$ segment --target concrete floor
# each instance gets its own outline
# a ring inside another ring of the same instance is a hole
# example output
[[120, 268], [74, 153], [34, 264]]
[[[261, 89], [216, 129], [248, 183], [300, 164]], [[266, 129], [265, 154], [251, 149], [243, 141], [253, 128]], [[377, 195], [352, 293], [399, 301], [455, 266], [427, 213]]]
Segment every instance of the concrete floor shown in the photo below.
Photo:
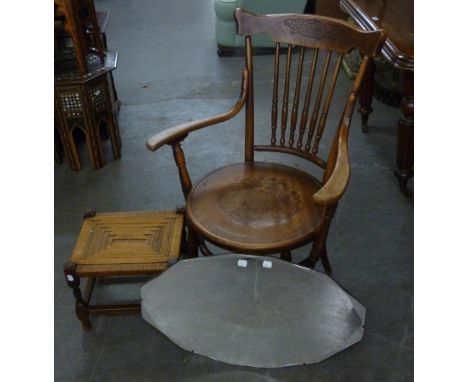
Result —
[[[360, 133], [359, 114], [355, 116], [350, 136], [352, 175], [348, 190], [340, 204], [329, 235], [329, 254], [334, 270], [334, 278], [367, 308], [364, 340], [320, 364], [269, 370], [229, 366], [182, 350], [138, 316], [95, 317], [91, 332], [83, 332], [75, 316], [72, 292], [66, 285], [62, 271], [63, 264], [70, 255], [80, 230], [82, 213], [91, 208], [101, 211], [147, 210], [172, 208], [183, 200], [176, 169], [170, 149], [164, 148], [154, 154], [145, 149], [145, 140], [153, 134], [177, 123], [216, 114], [229, 108], [238, 94], [240, 74], [243, 66], [243, 55], [219, 58], [215, 52], [213, 0], [177, 0], [169, 1], [139, 0], [96, 0], [97, 8], [112, 11], [107, 33], [109, 47], [120, 54], [119, 66], [115, 73], [116, 85], [122, 104], [119, 120], [123, 144], [121, 160], [113, 161], [108, 149], [108, 164], [100, 170], [91, 170], [86, 151], [82, 151], [83, 171], [71, 172], [67, 163], [55, 166], [55, 378], [59, 381], [410, 381], [413, 377], [413, 204], [399, 192], [393, 173], [395, 159], [397, 110], [375, 101], [368, 134]], [[243, 157], [243, 114], [226, 124], [192, 134], [183, 144], [193, 181], [222, 164], [241, 161]], [[255, 57], [257, 139], [266, 138], [269, 133], [268, 126], [271, 78], [271, 55], [262, 54]], [[101, 283], [97, 287], [96, 300], [138, 298], [141, 279], [134, 283]], [[350, 84], [342, 72], [337, 87], [337, 99], [342, 101]], [[293, 166], [310, 169], [302, 160], [280, 158]], [[294, 260], [300, 260], [307, 252], [300, 250], [293, 254]], [[337, 118], [330, 116], [330, 126]]]

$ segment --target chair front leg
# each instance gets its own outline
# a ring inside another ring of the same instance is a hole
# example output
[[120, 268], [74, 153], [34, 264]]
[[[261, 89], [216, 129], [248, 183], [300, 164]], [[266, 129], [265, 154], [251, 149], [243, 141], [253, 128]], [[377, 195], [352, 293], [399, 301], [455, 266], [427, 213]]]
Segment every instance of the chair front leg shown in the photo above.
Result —
[[183, 193], [186, 200], [190, 191], [192, 187], [192, 183], [187, 169], [186, 167], [185, 156], [181, 146], [181, 143], [185, 137], [172, 143], [171, 146], [172, 146], [174, 159], [178, 168], [179, 176]]
[[[185, 157], [183, 150], [181, 146], [181, 142], [185, 137], [179, 140], [172, 143], [171, 146], [172, 146], [174, 159], [178, 168], [179, 176], [183, 193], [186, 200], [190, 191], [192, 187], [192, 183], [186, 166]], [[187, 229], [187, 254], [188, 258], [198, 257], [198, 241], [196, 233], [190, 226], [185, 216], [185, 225]], [[184, 211], [186, 215], [186, 212], [184, 207]]]
[[332, 272], [332, 270], [331, 265], [329, 261], [327, 252], [326, 245], [322, 251], [320, 258], [325, 271], [327, 274], [331, 274]]
[[315, 268], [316, 263], [320, 259], [325, 269], [326, 273], [331, 274], [332, 270], [328, 257], [326, 246], [326, 242], [331, 222], [336, 210], [337, 204], [332, 204], [334, 205], [326, 206], [322, 220], [322, 225], [317, 237], [314, 241], [313, 246], [311, 252], [309, 256], [309, 264], [311, 268]]

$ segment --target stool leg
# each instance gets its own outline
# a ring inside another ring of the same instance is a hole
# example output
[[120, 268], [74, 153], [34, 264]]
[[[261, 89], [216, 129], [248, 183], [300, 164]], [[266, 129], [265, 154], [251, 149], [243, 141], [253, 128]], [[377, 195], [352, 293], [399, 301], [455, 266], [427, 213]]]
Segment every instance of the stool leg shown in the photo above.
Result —
[[64, 271], [66, 279], [68, 286], [72, 288], [75, 299], [75, 310], [78, 318], [81, 322], [83, 330], [91, 330], [91, 323], [89, 317], [88, 306], [87, 302], [83, 300], [80, 288], [80, 278], [76, 274], [75, 270], [76, 268], [76, 264], [67, 262], [64, 267]]

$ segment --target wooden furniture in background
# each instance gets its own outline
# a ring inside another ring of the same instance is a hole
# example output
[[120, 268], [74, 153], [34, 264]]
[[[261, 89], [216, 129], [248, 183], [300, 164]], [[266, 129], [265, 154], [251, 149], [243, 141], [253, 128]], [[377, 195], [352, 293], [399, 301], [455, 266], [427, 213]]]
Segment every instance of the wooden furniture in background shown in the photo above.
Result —
[[[69, 44], [66, 39], [72, 40], [72, 36], [69, 35], [64, 28], [64, 22], [63, 18], [59, 18], [59, 20], [55, 22], [55, 36], [56, 48], [55, 67], [63, 69], [63, 66], [67, 67], [73, 70], [74, 68], [74, 62], [76, 58], [76, 53], [70, 51]], [[104, 49], [103, 54], [108, 50], [106, 32], [107, 25], [110, 17], [110, 11], [96, 11], [95, 13], [98, 27], [98, 35], [102, 40], [102, 44]], [[91, 41], [93, 46], [96, 46], [95, 38], [96, 34], [92, 24], [88, 19], [87, 21], [85, 32], [86, 31], [87, 40]], [[120, 107], [120, 102], [118, 98], [112, 73], [110, 73], [110, 78], [112, 86], [113, 94], [115, 101], [115, 111], [117, 117]], [[100, 62], [104, 63], [105, 60]]]
[[339, 4], [339, 0], [308, 0], [304, 9], [304, 13], [309, 14], [313, 14], [340, 19], [346, 20], [346, 16], [341, 9]]
[[[105, 49], [97, 19], [93, 0], [54, 0], [55, 20], [55, 39], [56, 51], [61, 51], [65, 47], [60, 40], [63, 36], [62, 29], [70, 36], [73, 42], [74, 53], [77, 61], [79, 73], [84, 75], [89, 71], [87, 59], [87, 55], [93, 51], [97, 53], [102, 63], [104, 62], [104, 53]], [[88, 31], [90, 25], [91, 28], [94, 46], [90, 44], [91, 40], [88, 36]]]
[[[110, 11], [96, 11], [96, 16], [99, 28], [100, 33], [104, 47], [105, 51], [109, 50], [108, 49], [107, 41], [106, 32], [107, 25], [110, 17]], [[113, 72], [110, 72], [109, 75], [113, 92], [113, 96], [114, 112], [117, 118], [118, 114], [120, 110], [121, 103], [118, 97], [113, 76]], [[94, 31], [91, 24], [88, 27], [88, 33], [90, 36], [94, 36]]]
[[121, 139], [116, 114], [114, 93], [110, 74], [117, 66], [118, 55], [114, 52], [106, 51], [104, 66], [100, 62], [99, 57], [92, 55], [87, 56], [89, 72], [84, 75], [68, 70], [56, 73], [54, 90], [55, 106], [55, 116], [66, 156], [72, 170], [81, 170], [81, 165], [78, 153], [76, 131], [80, 130], [84, 135], [88, 149], [89, 157], [93, 168], [101, 168], [105, 163], [103, 153], [101, 138], [102, 133], [110, 137], [114, 159], [120, 158]]
[[[387, 38], [382, 49], [383, 56], [396, 68], [401, 71], [400, 80], [403, 97], [400, 103], [401, 116], [398, 122], [397, 145], [397, 169], [395, 173], [399, 181], [401, 191], [406, 195], [410, 195], [407, 185], [408, 181], [413, 175], [414, 151], [414, 82], [413, 78], [414, 74], [413, 0], [340, 0], [341, 7], [363, 30], [372, 31], [382, 28], [386, 32]], [[367, 131], [367, 123], [369, 115], [372, 111], [371, 107], [375, 65], [371, 60], [363, 85], [360, 97], [360, 111], [362, 118], [362, 125], [363, 131]]]
[[[179, 172], [182, 188], [186, 201], [189, 256], [197, 256], [199, 247], [203, 254], [210, 254], [204, 240], [234, 252], [253, 254], [281, 254], [282, 259], [291, 260], [291, 250], [309, 243], [314, 242], [310, 255], [302, 264], [313, 267], [320, 258], [326, 271], [331, 272], [326, 249], [328, 231], [339, 200], [346, 190], [350, 169], [348, 155], [348, 133], [356, 99], [369, 59], [378, 53], [384, 40], [382, 31], [366, 32], [343, 21], [319, 16], [294, 14], [272, 15], [257, 15], [238, 9], [236, 13], [238, 34], [246, 37], [246, 67], [243, 72], [240, 97], [231, 110], [224, 114], [176, 126], [155, 135], [147, 141], [148, 150], [154, 151], [166, 144], [171, 145]], [[219, 168], [192, 185], [186, 166], [181, 142], [193, 131], [228, 120], [240, 112], [245, 105], [245, 162]], [[255, 144], [254, 139], [254, 104], [252, 35], [265, 32], [276, 44], [271, 119], [271, 140], [264, 144]], [[326, 156], [321, 154], [323, 144], [322, 139], [343, 54], [354, 48], [360, 49], [364, 58], [345, 105], [339, 111], [341, 118]], [[276, 163], [254, 161], [254, 151], [273, 152], [294, 155], [309, 161], [323, 170], [322, 182], [303, 171]], [[287, 44], [285, 76], [282, 101], [280, 97], [280, 44]], [[309, 73], [304, 98], [300, 95], [302, 72]], [[292, 69], [292, 45], [300, 47], [296, 68]], [[311, 58], [311, 65], [303, 65], [306, 54]], [[315, 73], [319, 73], [319, 79], [314, 83]], [[292, 108], [289, 104], [289, 97], [293, 97]], [[288, 92], [291, 83], [295, 92]], [[291, 72], [296, 73], [295, 80], [291, 78]], [[302, 114], [299, 106], [302, 101]]]
[[[90, 315], [97, 314], [107, 314], [140, 313], [140, 303], [112, 305], [91, 305], [92, 292], [97, 278], [115, 276], [131, 276], [154, 275], [161, 273], [171, 264], [179, 260], [184, 217], [183, 213], [172, 211], [105, 213], [96, 213], [92, 211], [84, 215], [84, 222], [70, 261], [65, 264], [64, 271], [67, 283], [72, 289], [76, 301], [75, 306], [77, 316], [81, 322], [83, 329], [87, 330], [91, 329]], [[81, 278], [88, 278], [84, 294], [80, 289]]]
[[77, 142], [82, 135], [85, 139], [92, 168], [100, 168], [105, 164], [100, 136], [110, 137], [114, 158], [120, 158], [121, 143], [117, 120], [120, 105], [111, 72], [116, 68], [118, 54], [107, 50], [105, 31], [109, 16], [109, 12], [95, 12], [94, 0], [54, 0], [55, 10], [55, 58], [54, 62], [55, 80], [55, 127], [58, 132], [55, 154], [56, 163], [61, 163], [60, 147], [62, 147], [64, 154], [73, 170], [82, 169], [78, 153]]
[[[218, 47], [217, 55], [222, 56], [225, 54], [233, 52], [235, 48], [244, 48], [244, 38], [236, 34], [236, 30], [235, 9], [240, 8], [255, 13], [266, 14], [303, 13], [306, 2], [306, 0], [214, 0], [215, 22], [215, 36]], [[252, 43], [254, 48], [275, 48], [275, 43], [266, 35], [257, 35], [252, 37]]]

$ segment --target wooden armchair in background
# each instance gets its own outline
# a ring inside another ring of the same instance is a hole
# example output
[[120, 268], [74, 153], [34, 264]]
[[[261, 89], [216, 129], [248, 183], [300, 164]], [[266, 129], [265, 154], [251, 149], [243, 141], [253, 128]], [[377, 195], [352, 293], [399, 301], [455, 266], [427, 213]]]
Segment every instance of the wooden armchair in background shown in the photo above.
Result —
[[[369, 58], [376, 55], [384, 41], [383, 31], [365, 32], [342, 21], [321, 16], [293, 14], [271, 15], [257, 15], [238, 9], [236, 15], [238, 35], [246, 36], [246, 67], [243, 72], [240, 98], [229, 112], [217, 116], [176, 126], [155, 135], [147, 141], [148, 150], [154, 151], [166, 144], [171, 145], [179, 173], [186, 204], [189, 256], [198, 256], [198, 248], [206, 255], [210, 254], [204, 240], [215, 245], [238, 253], [259, 254], [280, 254], [283, 259], [291, 261], [291, 250], [314, 242], [309, 257], [301, 264], [313, 267], [320, 258], [326, 271], [331, 272], [326, 249], [326, 242], [331, 220], [348, 183], [350, 169], [348, 155], [348, 131], [357, 96]], [[245, 106], [246, 111], [245, 128], [245, 161], [217, 169], [200, 180], [193, 186], [186, 167], [181, 142], [193, 131], [228, 120], [235, 116]], [[264, 32], [276, 43], [271, 120], [271, 139], [267, 144], [259, 145], [254, 142], [254, 105], [252, 35]], [[363, 55], [362, 63], [344, 107], [326, 158], [318, 155], [343, 55], [356, 47]], [[306, 172], [277, 163], [254, 161], [254, 151], [276, 152], [298, 156], [312, 162], [324, 171], [321, 181]], [[280, 45], [287, 44], [285, 74], [282, 104], [279, 105]], [[304, 70], [309, 72], [300, 116], [301, 81]], [[298, 48], [296, 79], [291, 81], [293, 46]], [[289, 114], [289, 85], [295, 81], [292, 109]], [[304, 56], [311, 54], [310, 68], [304, 66]], [[319, 82], [314, 86], [314, 76], [322, 65]], [[328, 76], [331, 61], [335, 66]], [[278, 126], [279, 107], [282, 113]]]

